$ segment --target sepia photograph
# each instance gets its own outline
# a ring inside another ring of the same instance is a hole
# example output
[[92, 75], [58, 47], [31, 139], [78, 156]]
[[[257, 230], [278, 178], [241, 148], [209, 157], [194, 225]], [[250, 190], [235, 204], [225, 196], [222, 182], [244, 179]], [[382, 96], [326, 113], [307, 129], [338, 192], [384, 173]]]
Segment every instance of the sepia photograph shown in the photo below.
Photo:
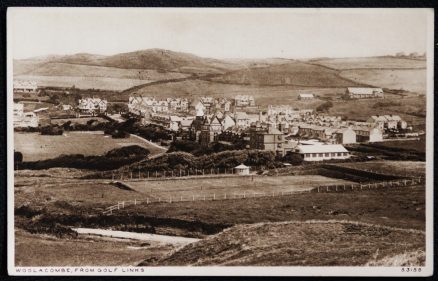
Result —
[[10, 275], [177, 275], [356, 276], [430, 276], [433, 272], [433, 86], [434, 10], [421, 8], [338, 9], [290, 8], [21, 8], [8, 8], [7, 18], [8, 182], [8, 268]]

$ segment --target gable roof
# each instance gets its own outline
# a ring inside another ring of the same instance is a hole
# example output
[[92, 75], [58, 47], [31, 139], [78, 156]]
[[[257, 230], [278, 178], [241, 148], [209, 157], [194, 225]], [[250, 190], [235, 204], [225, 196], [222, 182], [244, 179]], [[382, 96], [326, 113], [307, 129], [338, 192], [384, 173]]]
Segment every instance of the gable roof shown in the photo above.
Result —
[[348, 87], [347, 89], [349, 93], [365, 95], [371, 95], [377, 93], [383, 93], [383, 92], [382, 88], [374, 88], [356, 87]]
[[326, 145], [298, 145], [298, 148], [301, 153], [323, 153], [342, 152], [348, 152], [348, 151], [343, 145], [337, 144], [330, 144]]

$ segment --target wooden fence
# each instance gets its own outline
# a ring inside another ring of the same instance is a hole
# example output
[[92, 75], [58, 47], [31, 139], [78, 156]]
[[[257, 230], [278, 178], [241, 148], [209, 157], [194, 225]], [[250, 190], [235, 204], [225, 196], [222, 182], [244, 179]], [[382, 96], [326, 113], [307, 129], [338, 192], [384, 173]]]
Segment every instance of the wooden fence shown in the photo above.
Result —
[[[112, 173], [111, 178], [113, 181], [118, 180], [144, 180], [165, 179], [169, 179], [186, 178], [200, 176], [228, 175], [236, 175], [234, 168], [213, 168], [209, 169], [193, 169], [187, 170], [165, 171], [151, 171], [143, 172], [139, 170], [135, 171], [131, 171], [115, 173]], [[263, 167], [250, 167], [251, 171], [256, 171], [263, 170]]]
[[229, 200], [266, 197], [271, 197], [288, 196], [306, 193], [335, 192], [346, 192], [388, 188], [410, 186], [422, 183], [426, 180], [422, 177], [419, 178], [405, 179], [390, 181], [386, 181], [363, 184], [347, 184], [325, 185], [318, 186], [308, 190], [300, 191], [263, 192], [223, 193], [217, 193], [200, 195], [182, 196], [152, 196], [138, 200], [136, 199], [128, 201], [121, 201], [114, 205], [107, 208], [103, 211], [103, 214], [111, 214], [115, 211], [123, 209], [127, 206], [133, 205], [159, 203], [175, 203], [179, 202], [202, 201]]

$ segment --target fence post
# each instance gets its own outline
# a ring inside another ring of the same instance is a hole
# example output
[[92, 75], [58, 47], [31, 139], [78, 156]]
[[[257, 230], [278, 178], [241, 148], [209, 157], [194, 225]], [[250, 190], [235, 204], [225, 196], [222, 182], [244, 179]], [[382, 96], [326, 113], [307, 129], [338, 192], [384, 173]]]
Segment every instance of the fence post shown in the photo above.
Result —
[[172, 203], [172, 197], [170, 195], [169, 202], [170, 203]]
[[134, 201], [134, 205], [137, 205], [137, 202], [135, 198]]
[[215, 200], [215, 192], [213, 195], [213, 200]]
[[182, 199], [182, 195], [180, 198], [180, 202], [184, 201]]
[[206, 200], [206, 196], [204, 194], [203, 200], [205, 201]]
[[243, 197], [244, 198], [246, 198], [246, 192], [244, 192]]
[[147, 196], [146, 200], [146, 204], [149, 204], [149, 198]]
[[120, 210], [120, 202], [118, 202], [117, 207], [118, 210]]
[[125, 206], [125, 201], [122, 201], [122, 207], [124, 210]]
[[226, 192], [224, 195], [224, 199], [227, 199]]

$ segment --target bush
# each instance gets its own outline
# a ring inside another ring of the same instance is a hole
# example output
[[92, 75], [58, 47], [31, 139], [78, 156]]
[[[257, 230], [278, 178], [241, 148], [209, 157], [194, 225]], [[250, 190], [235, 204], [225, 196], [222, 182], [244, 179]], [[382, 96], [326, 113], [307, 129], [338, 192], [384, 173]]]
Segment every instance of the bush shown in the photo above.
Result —
[[328, 101], [318, 106], [316, 109], [317, 112], [328, 112], [328, 111], [332, 106], [333, 108], [333, 103], [330, 101]]
[[303, 162], [303, 157], [300, 155], [296, 153], [293, 153], [289, 152], [283, 157], [282, 161], [289, 163], [293, 165], [301, 165]]
[[63, 155], [52, 159], [30, 162], [22, 162], [20, 166], [25, 169], [33, 169], [37, 170], [42, 169], [46, 169], [58, 167], [65, 168], [72, 168], [94, 170], [110, 170], [117, 169], [123, 166], [132, 164], [147, 158], [149, 154], [149, 150], [143, 148], [135, 145], [131, 146], [114, 149], [102, 156], [85, 156], [81, 154]]
[[63, 129], [56, 126], [48, 126], [41, 128], [41, 135], [62, 135], [64, 131], [63, 130]]

